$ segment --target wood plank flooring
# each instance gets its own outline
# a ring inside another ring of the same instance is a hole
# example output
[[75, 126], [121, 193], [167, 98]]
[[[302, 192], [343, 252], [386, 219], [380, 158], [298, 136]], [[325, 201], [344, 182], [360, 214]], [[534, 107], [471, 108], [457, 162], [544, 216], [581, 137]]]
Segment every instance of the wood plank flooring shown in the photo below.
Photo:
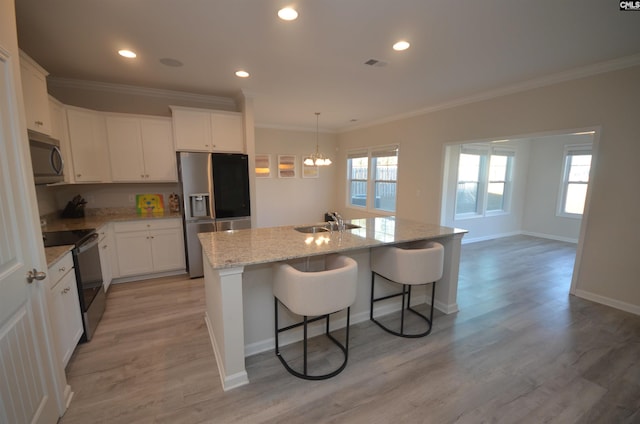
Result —
[[402, 339], [387, 334], [370, 321], [351, 326], [350, 355], [348, 367], [336, 378], [316, 383], [289, 376], [271, 351], [246, 359], [251, 384], [226, 393], [222, 391], [204, 321], [203, 280], [188, 280], [174, 277], [111, 286], [106, 311], [92, 342], [78, 346], [66, 371], [75, 396], [60, 423], [372, 423], [640, 423], [640, 317], [568, 295], [575, 254], [575, 245], [523, 236], [463, 245], [458, 300], [461, 312], [450, 315], [437, 314], [432, 334], [422, 339]]

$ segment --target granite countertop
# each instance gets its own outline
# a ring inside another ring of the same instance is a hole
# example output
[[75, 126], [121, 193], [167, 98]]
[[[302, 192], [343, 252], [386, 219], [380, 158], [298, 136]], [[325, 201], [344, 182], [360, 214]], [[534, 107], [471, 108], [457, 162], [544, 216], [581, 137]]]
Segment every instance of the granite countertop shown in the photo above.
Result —
[[162, 214], [138, 214], [134, 212], [124, 211], [116, 213], [98, 213], [94, 212], [89, 214], [83, 218], [71, 218], [47, 217], [47, 224], [42, 227], [42, 231], [58, 231], [69, 230], [90, 229], [92, 228], [97, 229], [103, 225], [111, 222], [139, 220], [179, 218], [183, 216], [178, 212], [166, 212]]
[[57, 246], [49, 247], [45, 248], [45, 254], [47, 263], [47, 267], [50, 267], [62, 258], [65, 254], [73, 249], [75, 245], [66, 245], [62, 246]]
[[428, 239], [434, 239], [465, 234], [466, 230], [414, 222], [393, 217], [377, 217], [364, 219], [344, 220], [362, 227], [342, 232], [324, 232], [313, 234], [300, 233], [293, 228], [298, 226], [288, 226], [239, 230], [198, 234], [205, 255], [213, 268], [218, 269], [257, 264], [367, 248], [388, 244], [393, 244]]

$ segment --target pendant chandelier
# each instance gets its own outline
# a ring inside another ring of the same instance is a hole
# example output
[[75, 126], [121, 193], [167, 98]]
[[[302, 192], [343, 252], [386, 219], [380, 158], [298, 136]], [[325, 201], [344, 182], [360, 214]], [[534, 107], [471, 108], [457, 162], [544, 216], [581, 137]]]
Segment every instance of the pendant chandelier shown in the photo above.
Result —
[[316, 151], [304, 160], [304, 165], [309, 166], [324, 166], [331, 165], [332, 161], [319, 152], [319, 118], [320, 112], [315, 112], [316, 118]]

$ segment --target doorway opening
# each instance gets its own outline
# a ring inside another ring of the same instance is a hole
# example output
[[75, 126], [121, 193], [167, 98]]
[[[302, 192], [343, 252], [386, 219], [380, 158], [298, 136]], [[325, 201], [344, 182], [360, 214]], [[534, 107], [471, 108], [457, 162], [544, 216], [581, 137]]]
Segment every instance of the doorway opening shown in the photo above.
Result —
[[597, 148], [598, 128], [583, 129], [488, 140], [473, 140], [445, 145], [441, 213], [441, 226], [464, 228], [469, 231], [463, 240], [465, 244], [521, 235], [576, 244], [576, 257], [570, 292], [573, 292], [579, 266], [582, 234], [588, 213], [590, 175]]

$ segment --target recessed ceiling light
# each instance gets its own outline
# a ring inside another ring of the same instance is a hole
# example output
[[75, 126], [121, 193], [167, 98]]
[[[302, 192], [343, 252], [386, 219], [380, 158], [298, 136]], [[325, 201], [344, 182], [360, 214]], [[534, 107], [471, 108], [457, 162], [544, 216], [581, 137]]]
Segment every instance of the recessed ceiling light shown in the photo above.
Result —
[[298, 16], [298, 12], [294, 9], [290, 7], [286, 7], [284, 8], [279, 10], [278, 13], [279, 18], [286, 21], [290, 21], [295, 20]]
[[250, 76], [250, 74], [246, 71], [242, 70], [239, 70], [235, 72], [235, 74], [236, 76], [242, 78], [246, 78]]
[[129, 58], [134, 58], [137, 56], [135, 52], [129, 50], [123, 49], [118, 51], [118, 54], [124, 57]]
[[409, 48], [410, 47], [410, 43], [404, 40], [402, 40], [397, 42], [393, 45], [393, 49], [397, 51], [403, 51]]

